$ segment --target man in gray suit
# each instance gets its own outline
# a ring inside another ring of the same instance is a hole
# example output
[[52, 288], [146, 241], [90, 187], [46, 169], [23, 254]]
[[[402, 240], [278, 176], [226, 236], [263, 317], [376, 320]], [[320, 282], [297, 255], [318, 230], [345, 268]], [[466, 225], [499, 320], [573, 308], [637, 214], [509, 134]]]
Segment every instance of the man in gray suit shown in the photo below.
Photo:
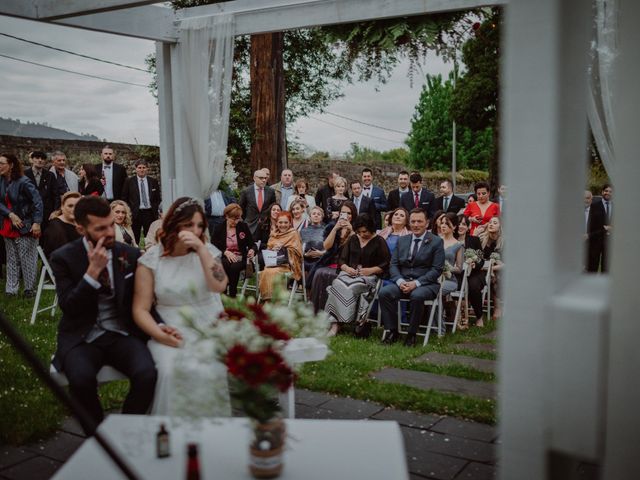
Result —
[[239, 203], [243, 212], [243, 219], [248, 225], [253, 236], [261, 223], [264, 221], [265, 214], [276, 200], [275, 191], [270, 187], [266, 185], [268, 178], [267, 173], [262, 169], [254, 171], [254, 183], [242, 191], [240, 196]]
[[443, 240], [439, 237], [427, 231], [428, 221], [427, 213], [423, 209], [415, 208], [410, 212], [410, 228], [413, 234], [400, 237], [396, 248], [392, 256], [390, 271], [390, 279], [393, 283], [382, 288], [379, 293], [379, 299], [382, 311], [382, 319], [385, 328], [388, 332], [383, 341], [384, 345], [397, 342], [399, 336], [397, 326], [397, 306], [399, 298], [408, 298], [410, 302], [410, 326], [404, 345], [412, 347], [416, 345], [416, 334], [425, 312], [424, 300], [434, 300], [438, 294], [439, 286], [438, 280], [443, 270], [445, 258]]

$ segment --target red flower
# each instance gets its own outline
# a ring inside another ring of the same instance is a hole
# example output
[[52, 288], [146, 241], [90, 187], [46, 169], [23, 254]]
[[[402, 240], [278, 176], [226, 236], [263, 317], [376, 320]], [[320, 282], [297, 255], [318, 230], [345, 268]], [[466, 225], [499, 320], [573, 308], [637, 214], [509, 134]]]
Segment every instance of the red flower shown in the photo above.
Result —
[[475, 22], [472, 27], [474, 31], [476, 31], [480, 29], [481, 25], [479, 22]]
[[266, 382], [273, 374], [277, 366], [283, 362], [282, 356], [271, 350], [267, 350], [262, 352], [249, 352], [243, 345], [236, 345], [229, 350], [227, 354], [226, 363], [229, 373], [245, 382], [252, 387], [256, 387]]
[[230, 308], [228, 307], [218, 315], [220, 319], [236, 320], [238, 321], [246, 317], [246, 313], [238, 309]]
[[276, 340], [281, 340], [286, 341], [290, 340], [290, 336], [287, 332], [283, 330], [277, 325], [266, 320], [256, 318], [254, 324], [259, 330], [261, 334], [269, 336]]
[[277, 367], [274, 373], [273, 380], [279, 391], [285, 392], [292, 386], [295, 376], [294, 372], [284, 363], [280, 363]]
[[253, 304], [247, 305], [249, 309], [253, 312], [256, 320], [266, 321], [270, 320], [268, 315], [260, 304], [255, 303]]

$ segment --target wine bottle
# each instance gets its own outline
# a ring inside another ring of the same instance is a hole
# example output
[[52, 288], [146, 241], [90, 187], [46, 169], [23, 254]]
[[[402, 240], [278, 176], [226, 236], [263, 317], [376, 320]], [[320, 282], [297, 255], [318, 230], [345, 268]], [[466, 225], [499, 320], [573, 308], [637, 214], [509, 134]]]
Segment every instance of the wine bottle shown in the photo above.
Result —
[[186, 480], [200, 480], [201, 477], [200, 472], [199, 458], [198, 449], [198, 445], [194, 443], [189, 443], [187, 446], [187, 455], [188, 453], [186, 476]]
[[157, 434], [156, 442], [157, 458], [165, 458], [170, 456], [170, 449], [169, 434], [165, 427], [164, 423], [160, 424], [160, 429]]

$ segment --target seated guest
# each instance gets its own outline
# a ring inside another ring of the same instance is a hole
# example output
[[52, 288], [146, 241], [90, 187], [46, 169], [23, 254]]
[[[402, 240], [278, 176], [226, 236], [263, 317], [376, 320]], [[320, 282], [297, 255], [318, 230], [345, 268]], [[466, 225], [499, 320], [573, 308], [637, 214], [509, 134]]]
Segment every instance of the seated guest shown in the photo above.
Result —
[[307, 181], [303, 179], [299, 179], [299, 180], [295, 182], [295, 193], [288, 198], [286, 208], [287, 211], [290, 211], [290, 207], [294, 200], [298, 200], [299, 199], [305, 201], [306, 205], [305, 207], [307, 214], [311, 214], [311, 209], [316, 206], [316, 203], [314, 197], [308, 194], [309, 189]]
[[277, 219], [282, 210], [279, 204], [273, 203], [268, 210], [269, 214], [265, 221], [260, 223], [256, 232], [255, 242], [260, 241], [260, 245], [259, 247], [261, 250], [266, 248], [266, 244], [273, 233], [277, 232]]
[[292, 227], [291, 216], [290, 212], [281, 212], [277, 218], [277, 231], [272, 234], [267, 243], [267, 249], [279, 252], [283, 250], [286, 252], [284, 262], [272, 267], [266, 267], [261, 271], [259, 279], [259, 287], [262, 299], [266, 301], [271, 299], [274, 285], [277, 277], [285, 273], [291, 272], [294, 279], [301, 281], [302, 246], [298, 232]]
[[445, 214], [446, 213], [442, 210], [438, 210], [433, 213], [431, 225], [430, 224], [430, 229], [434, 234], [439, 235], [440, 235], [440, 221]]
[[112, 365], [130, 379], [130, 389], [122, 408], [123, 414], [146, 414], [152, 402], [157, 376], [156, 368], [141, 331], [134, 325], [131, 314], [135, 271], [140, 254], [139, 250], [115, 241], [113, 212], [105, 199], [90, 196], [81, 198], [76, 205], [74, 213], [82, 238], [71, 242], [53, 252], [50, 262], [56, 281], [56, 289], [62, 314], [58, 328], [57, 349], [52, 362], [56, 369], [66, 374], [71, 395], [84, 407], [96, 424], [103, 420], [103, 412], [98, 396], [97, 372], [105, 365]]
[[308, 216], [306, 212], [305, 201], [298, 199], [291, 203], [290, 204], [289, 212], [291, 213], [293, 221], [293, 227], [298, 233], [309, 224], [309, 220]]
[[477, 201], [477, 197], [475, 193], [471, 193], [467, 198], [466, 206]]
[[[503, 238], [500, 218], [494, 215], [478, 235], [481, 242], [484, 260], [489, 262], [492, 254], [502, 255], [503, 245]], [[493, 262], [491, 283], [492, 295], [495, 304], [493, 317], [497, 318], [501, 316], [501, 311], [498, 298], [499, 292], [499, 273], [503, 266], [503, 261], [500, 259]]]
[[342, 204], [348, 200], [347, 195], [347, 181], [342, 177], [337, 177], [334, 181], [334, 186], [335, 194], [328, 199], [325, 209], [325, 217], [329, 221], [337, 221]]
[[161, 228], [164, 216], [161, 211], [159, 219], [152, 222], [146, 235], [144, 240], [145, 242], [145, 250], [149, 250], [150, 248], [158, 243], [158, 238], [157, 238], [160, 227]]
[[[205, 417], [230, 415], [226, 366], [210, 358], [203, 362], [194, 342], [198, 337], [198, 331], [214, 324], [224, 308], [220, 296], [227, 286], [227, 278], [221, 263], [221, 252], [207, 240], [207, 225], [203, 208], [195, 198], [182, 197], [175, 200], [166, 213], [158, 238], [158, 244], [150, 249], [139, 259], [136, 274], [132, 313], [135, 322], [150, 338], [147, 345], [156, 364], [158, 376], [151, 413], [155, 415]], [[155, 321], [154, 310], [163, 321], [160, 325]]]
[[410, 302], [410, 324], [407, 336], [405, 340], [405, 346], [415, 346], [418, 328], [424, 316], [425, 310], [424, 300], [434, 300], [438, 294], [439, 288], [439, 278], [443, 270], [445, 257], [442, 239], [427, 231], [428, 221], [427, 213], [423, 209], [417, 208], [410, 212], [410, 227], [413, 234], [399, 238], [397, 247], [392, 256], [390, 268], [390, 278], [394, 283], [383, 287], [380, 291], [378, 296], [383, 314], [382, 318], [387, 334], [382, 343], [389, 344], [395, 343], [399, 336], [397, 326], [397, 302], [402, 298], [408, 298]]
[[374, 290], [378, 277], [385, 273], [389, 265], [390, 255], [387, 245], [384, 239], [376, 234], [376, 227], [373, 218], [365, 213], [357, 217], [353, 224], [353, 229], [356, 234], [349, 237], [340, 254], [337, 267], [340, 272], [331, 285], [326, 303], [325, 310], [330, 316], [332, 324], [328, 335], [333, 336], [337, 333], [339, 323], [347, 323], [355, 321], [361, 324], [367, 321], [365, 317], [370, 302], [373, 298]]
[[88, 195], [95, 196], [102, 196], [104, 192], [104, 188], [101, 182], [95, 165], [90, 163], [85, 163], [81, 165], [79, 172], [79, 192], [84, 196]]
[[[479, 252], [480, 261], [471, 265], [471, 271], [467, 279], [468, 297], [475, 315], [476, 321], [475, 325], [479, 327], [484, 327], [483, 317], [482, 292], [485, 285], [485, 276], [482, 269], [484, 262], [482, 259], [482, 248], [480, 238], [467, 234], [471, 224], [467, 216], [462, 215], [458, 215], [458, 225], [456, 231], [458, 240], [464, 245], [465, 250], [472, 249]], [[462, 275], [458, 275], [459, 285], [462, 283]]]
[[458, 289], [458, 277], [462, 272], [464, 244], [454, 237], [454, 233], [457, 226], [457, 216], [453, 213], [441, 214], [438, 223], [438, 234], [442, 239], [445, 252], [445, 262], [449, 264], [450, 270], [450, 274], [449, 278], [445, 278], [442, 287], [442, 294], [445, 301], [444, 309], [448, 320], [452, 320], [455, 314], [456, 303], [450, 300], [447, 302], [446, 297], [451, 293]]
[[409, 214], [403, 207], [399, 207], [387, 214], [389, 218], [389, 225], [379, 232], [380, 236], [385, 239], [390, 252], [395, 250], [399, 237], [412, 233], [407, 229]]
[[347, 241], [350, 236], [354, 234], [352, 224], [353, 220], [357, 217], [355, 206], [352, 202], [346, 201], [341, 207], [337, 221], [328, 224], [325, 228], [323, 246], [325, 253], [313, 267], [309, 273], [308, 284], [311, 284], [311, 300], [314, 306], [316, 312], [324, 309], [328, 294], [326, 290], [337, 276], [336, 270], [340, 251]]
[[230, 203], [224, 210], [225, 223], [216, 226], [211, 241], [222, 253], [222, 264], [228, 278], [228, 291], [230, 297], [236, 297], [237, 293], [237, 289], [240, 273], [246, 269], [247, 260], [253, 258], [255, 251], [255, 247], [252, 236], [247, 224], [242, 221], [242, 208], [236, 203]]
[[64, 245], [72, 241], [77, 239], [81, 236], [77, 231], [74, 214], [74, 207], [81, 197], [81, 193], [69, 191], [62, 196], [60, 213], [56, 215], [49, 223], [48, 227], [43, 236], [43, 251], [48, 259], [52, 252]]
[[111, 202], [111, 208], [114, 214], [115, 224], [115, 232], [116, 240], [131, 246], [138, 247], [138, 246], [135, 242], [135, 237], [132, 228], [132, 215], [129, 207], [123, 200], [115, 200]]
[[477, 201], [470, 203], [464, 211], [464, 215], [469, 217], [472, 223], [470, 234], [474, 236], [476, 227], [481, 225], [485, 225], [492, 217], [500, 215], [500, 209], [498, 204], [490, 201], [489, 198], [489, 185], [485, 182], [479, 182], [474, 185], [474, 190], [477, 197]]
[[325, 252], [323, 245], [324, 237], [324, 230], [325, 226], [322, 222], [324, 213], [321, 207], [316, 206], [311, 209], [310, 220], [307, 226], [300, 231], [301, 238], [304, 248], [304, 259], [306, 272], [309, 272], [310, 268], [322, 257]]

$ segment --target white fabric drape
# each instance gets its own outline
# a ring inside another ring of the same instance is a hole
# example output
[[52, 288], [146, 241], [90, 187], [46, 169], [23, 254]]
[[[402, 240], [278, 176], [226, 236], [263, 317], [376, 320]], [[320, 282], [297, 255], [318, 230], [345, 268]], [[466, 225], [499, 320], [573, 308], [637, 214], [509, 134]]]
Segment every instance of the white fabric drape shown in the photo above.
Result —
[[612, 106], [613, 93], [611, 89], [611, 83], [613, 75], [614, 61], [617, 49], [616, 32], [617, 19], [616, 0], [596, 0], [595, 37], [592, 49], [592, 61], [590, 69], [590, 87], [588, 95], [587, 110], [590, 126], [603, 164], [610, 178], [615, 178], [615, 127], [613, 119]]
[[173, 72], [174, 83], [179, 107], [179, 124], [176, 129], [176, 155], [180, 156], [176, 162], [182, 176], [178, 194], [202, 198], [206, 198], [218, 185], [223, 175], [227, 149], [235, 27], [233, 15], [186, 19], [182, 21], [180, 39], [175, 51], [177, 71]]

